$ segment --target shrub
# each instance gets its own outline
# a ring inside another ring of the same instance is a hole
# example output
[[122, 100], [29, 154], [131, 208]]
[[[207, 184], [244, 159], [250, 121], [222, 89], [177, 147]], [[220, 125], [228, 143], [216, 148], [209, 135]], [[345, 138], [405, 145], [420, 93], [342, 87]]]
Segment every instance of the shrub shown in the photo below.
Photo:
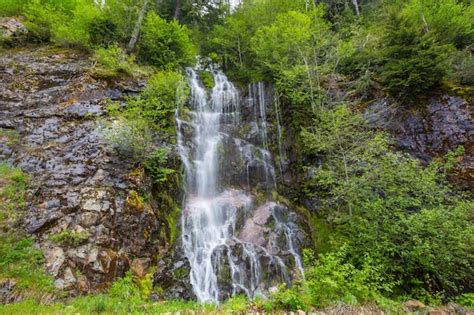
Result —
[[100, 77], [114, 77], [120, 74], [132, 75], [139, 72], [139, 68], [135, 63], [135, 57], [127, 55], [123, 49], [117, 45], [113, 44], [106, 48], [100, 48], [96, 50], [94, 54], [94, 58], [98, 65], [94, 68], [94, 74]]
[[465, 293], [456, 298], [455, 301], [461, 305], [462, 305], [469, 308], [474, 308], [474, 293]]
[[75, 6], [69, 14], [67, 20], [62, 21], [53, 25], [53, 40], [59, 44], [79, 46], [79, 47], [86, 48], [90, 47], [91, 41], [91, 31], [95, 31], [92, 27], [93, 23], [101, 20], [101, 12], [97, 5], [93, 2], [88, 0], [75, 0]]
[[12, 16], [17, 16], [23, 14], [24, 10], [25, 7], [28, 1], [29, 0], [0, 0], [0, 17], [5, 16], [5, 17]]
[[177, 106], [185, 102], [188, 94], [184, 78], [180, 73], [171, 71], [160, 71], [151, 77], [151, 79], [147, 82], [147, 86], [141, 94], [137, 97], [129, 99], [124, 114], [128, 117], [141, 117], [149, 123], [150, 127], [162, 133], [174, 133], [174, 114]]
[[184, 26], [180, 25], [177, 21], [167, 22], [163, 19], [153, 12], [149, 12], [146, 17], [142, 26], [141, 35], [139, 42], [139, 58], [144, 62], [155, 66], [161, 69], [166, 69], [171, 70], [181, 66], [187, 65], [193, 63], [195, 54], [195, 48], [191, 41], [188, 29]]
[[311, 307], [322, 308], [336, 303], [353, 304], [361, 304], [368, 301], [378, 300], [382, 293], [390, 292], [393, 285], [385, 280], [376, 262], [371, 259], [367, 254], [364, 258], [364, 263], [358, 268], [351, 264], [348, 259], [348, 245], [343, 245], [340, 249], [335, 252], [321, 255], [316, 259], [312, 251], [308, 250], [304, 250], [305, 270], [305, 279], [301, 280], [289, 288], [281, 286], [276, 292], [271, 295], [270, 303], [266, 303], [265, 308], [269, 311], [274, 309], [281, 310], [306, 310]]
[[111, 150], [115, 151], [121, 158], [134, 162], [142, 162], [146, 160], [154, 150], [156, 146], [154, 133], [145, 120], [141, 118], [128, 119], [122, 116], [117, 116], [113, 121], [104, 123], [104, 127], [101, 131], [101, 134], [108, 143]]
[[309, 299], [308, 304], [319, 307], [329, 305], [337, 301], [349, 304], [358, 304], [369, 301], [375, 300], [383, 293], [390, 292], [393, 284], [386, 281], [378, 264], [367, 255], [362, 258], [363, 262], [358, 268], [351, 264], [348, 258], [349, 247], [345, 245], [335, 252], [321, 255], [316, 260], [311, 252], [306, 251], [305, 256], [305, 263], [308, 267], [305, 274], [306, 278], [304, 282], [304, 286]]
[[161, 184], [167, 182], [170, 176], [176, 173], [176, 170], [168, 167], [169, 161], [168, 163], [169, 157], [170, 149], [165, 147], [166, 148], [158, 148], [149, 158], [146, 162], [144, 166], [146, 170], [152, 177], [156, 184]]
[[118, 40], [120, 37], [119, 31], [117, 26], [113, 20], [106, 16], [101, 16], [94, 20], [89, 24], [90, 42], [92, 45], [96, 45], [104, 47], [107, 47]]
[[472, 270], [474, 263], [474, 254], [472, 247], [474, 228], [471, 221], [473, 202], [461, 194], [456, 194], [446, 181], [443, 171], [452, 168], [453, 157], [462, 151], [451, 154], [444, 160], [445, 166], [436, 161], [425, 167], [417, 160], [404, 154], [393, 152], [385, 135], [364, 129], [362, 118], [343, 107], [319, 113], [313, 130], [302, 132], [303, 143], [307, 156], [318, 156], [321, 164], [309, 168], [307, 172], [313, 174], [305, 182], [305, 192], [310, 198], [318, 196], [319, 216], [331, 225], [335, 235], [340, 233], [349, 245], [346, 252], [347, 262], [360, 269], [364, 264], [363, 257], [367, 254], [379, 264], [381, 272], [387, 281], [397, 283], [394, 289], [419, 298], [426, 298], [426, 292], [433, 295], [440, 294], [444, 297], [453, 296], [472, 289]]

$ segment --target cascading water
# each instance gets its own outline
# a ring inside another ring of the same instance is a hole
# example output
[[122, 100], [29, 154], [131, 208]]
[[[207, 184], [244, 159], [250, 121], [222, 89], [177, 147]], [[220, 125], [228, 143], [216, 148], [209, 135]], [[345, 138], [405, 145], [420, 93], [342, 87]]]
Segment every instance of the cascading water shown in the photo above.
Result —
[[[290, 220], [291, 213], [286, 207], [271, 200], [270, 193], [275, 184], [275, 176], [268, 144], [266, 118], [266, 102], [263, 82], [257, 85], [247, 104], [253, 104], [256, 114], [254, 119], [259, 128], [259, 143], [255, 144], [238, 137], [243, 126], [240, 113], [241, 102], [238, 90], [219, 69], [211, 68], [215, 86], [207, 92], [194, 69], [187, 70], [191, 96], [188, 110], [177, 110], [178, 147], [186, 172], [186, 196], [182, 218], [182, 241], [185, 254], [191, 266], [190, 279], [196, 297], [202, 302], [215, 302], [236, 294], [245, 294], [251, 297], [262, 294], [271, 287], [283, 282], [288, 283], [295, 275], [293, 266], [302, 274], [302, 268], [297, 246], [298, 232], [297, 226]], [[266, 196], [267, 200], [259, 200], [255, 197], [258, 192]]]

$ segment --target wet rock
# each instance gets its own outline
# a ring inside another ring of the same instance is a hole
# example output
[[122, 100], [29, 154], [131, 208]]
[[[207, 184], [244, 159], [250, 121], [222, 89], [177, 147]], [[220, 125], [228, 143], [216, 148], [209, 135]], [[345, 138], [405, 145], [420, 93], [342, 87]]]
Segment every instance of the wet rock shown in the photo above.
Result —
[[271, 208], [277, 205], [274, 203], [267, 203], [254, 210], [252, 217], [247, 219], [240, 233], [239, 238], [243, 241], [248, 243], [252, 243], [266, 248], [268, 241], [266, 237], [270, 230], [266, 226], [272, 218]]
[[185, 257], [179, 244], [177, 244], [175, 250], [171, 251], [169, 255], [162, 260], [158, 262], [158, 269], [153, 278], [153, 285], [164, 289], [161, 298], [172, 299], [181, 299], [194, 300], [196, 298], [189, 280], [190, 266], [189, 262]]

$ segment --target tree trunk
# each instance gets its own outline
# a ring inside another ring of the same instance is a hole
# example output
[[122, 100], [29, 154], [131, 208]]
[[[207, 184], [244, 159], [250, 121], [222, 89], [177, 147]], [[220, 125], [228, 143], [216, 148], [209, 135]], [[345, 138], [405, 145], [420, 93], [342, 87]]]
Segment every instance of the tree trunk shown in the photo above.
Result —
[[181, 0], [176, 0], [176, 5], [174, 15], [174, 19], [179, 20], [181, 17]]
[[352, 0], [353, 6], [354, 4], [355, 10], [357, 15], [360, 15], [360, 12], [357, 0]]
[[146, 12], [146, 8], [148, 3], [148, 0], [143, 0], [143, 3], [136, 23], [132, 34], [131, 38], [127, 47], [127, 53], [130, 54], [133, 50], [135, 46], [139, 36], [140, 31], [144, 16]]

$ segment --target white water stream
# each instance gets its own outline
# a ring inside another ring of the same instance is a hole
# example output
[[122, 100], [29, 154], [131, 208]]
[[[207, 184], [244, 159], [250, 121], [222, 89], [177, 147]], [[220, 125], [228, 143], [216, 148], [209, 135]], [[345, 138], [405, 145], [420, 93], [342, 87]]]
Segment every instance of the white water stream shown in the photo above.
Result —
[[[220, 70], [211, 69], [215, 84], [211, 91], [206, 91], [196, 71], [188, 68], [188, 81], [191, 91], [189, 110], [177, 110], [178, 147], [186, 172], [186, 197], [182, 218], [182, 240], [185, 254], [191, 266], [190, 279], [195, 294], [200, 302], [216, 302], [232, 294], [244, 293], [250, 297], [261, 294], [271, 286], [283, 282], [290, 282], [293, 273], [291, 263], [302, 274], [303, 270], [296, 243], [296, 233], [294, 227], [286, 223], [283, 215], [288, 209], [269, 199], [259, 206], [256, 205], [254, 191], [255, 174], [262, 172], [264, 177], [262, 186], [271, 190], [275, 184], [275, 175], [271, 155], [268, 149], [268, 139], [265, 92], [263, 83], [255, 84], [250, 92], [250, 100], [261, 121], [257, 122], [262, 148], [234, 136], [240, 125], [240, 97], [237, 89]], [[244, 174], [244, 180], [238, 180], [236, 176], [226, 176], [231, 178], [224, 182], [223, 177], [231, 173]], [[272, 229], [262, 226], [272, 218], [276, 227]], [[275, 235], [271, 240], [265, 240], [262, 230]]]

